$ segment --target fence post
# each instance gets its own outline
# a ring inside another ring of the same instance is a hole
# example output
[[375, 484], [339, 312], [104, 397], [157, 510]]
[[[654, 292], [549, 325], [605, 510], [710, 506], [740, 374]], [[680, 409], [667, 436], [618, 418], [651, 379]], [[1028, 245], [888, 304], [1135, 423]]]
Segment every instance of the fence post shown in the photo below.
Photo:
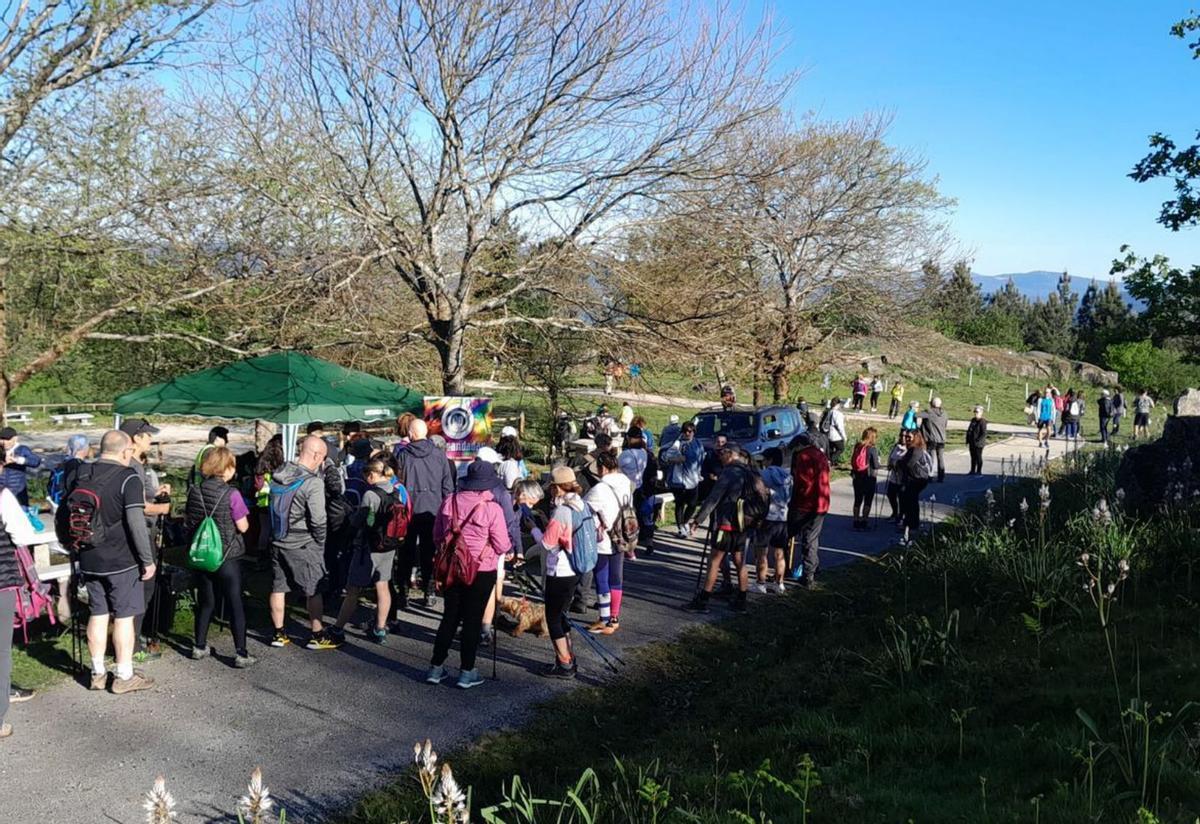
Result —
[[973, 386], [973, 367], [970, 367], [969, 372], [969, 384], [968, 382], [969, 387]]

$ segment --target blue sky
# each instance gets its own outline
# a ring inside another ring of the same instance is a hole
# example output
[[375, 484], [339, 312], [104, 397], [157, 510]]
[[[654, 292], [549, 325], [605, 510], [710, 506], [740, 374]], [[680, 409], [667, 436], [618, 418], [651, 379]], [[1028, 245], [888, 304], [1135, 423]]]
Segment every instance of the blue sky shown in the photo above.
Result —
[[[1188, 4], [1158, 0], [1051, 0], [1003, 3], [859, 0], [850, 4], [791, 0], [771, 7], [787, 41], [781, 65], [806, 70], [788, 102], [793, 110], [836, 119], [882, 110], [893, 114], [892, 143], [924, 155], [943, 192], [957, 200], [951, 223], [956, 237], [973, 254], [975, 271], [986, 274], [1063, 268], [1080, 277], [1104, 276], [1123, 242], [1143, 254], [1164, 253], [1179, 263], [1200, 263], [1200, 228], [1171, 233], [1154, 222], [1162, 202], [1171, 194], [1170, 182], [1138, 184], [1124, 176], [1146, 151], [1146, 136], [1160, 129], [1187, 146], [1200, 128], [1200, 61], [1193, 61], [1183, 42], [1168, 35], [1169, 26], [1188, 12]], [[746, 12], [757, 16], [763, 6], [754, 4]]]

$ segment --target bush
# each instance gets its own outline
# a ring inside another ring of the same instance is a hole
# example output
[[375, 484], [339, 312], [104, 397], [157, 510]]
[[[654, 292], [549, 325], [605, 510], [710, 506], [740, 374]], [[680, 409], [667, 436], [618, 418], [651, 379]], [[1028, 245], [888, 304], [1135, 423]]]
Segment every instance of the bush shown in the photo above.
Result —
[[1200, 384], [1200, 366], [1184, 362], [1178, 353], [1157, 347], [1149, 340], [1108, 345], [1105, 350], [1104, 356], [1105, 366], [1117, 372], [1121, 383], [1132, 389], [1146, 388], [1153, 394], [1161, 398], [1175, 397], [1188, 387]]

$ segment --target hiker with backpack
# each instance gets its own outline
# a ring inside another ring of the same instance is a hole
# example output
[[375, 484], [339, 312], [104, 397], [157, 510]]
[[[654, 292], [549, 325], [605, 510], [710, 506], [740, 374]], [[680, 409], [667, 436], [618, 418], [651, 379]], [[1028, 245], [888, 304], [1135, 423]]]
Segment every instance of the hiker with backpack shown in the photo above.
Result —
[[327, 533], [325, 484], [321, 471], [327, 455], [327, 443], [321, 438], [311, 434], [303, 439], [296, 461], [287, 463], [274, 473], [270, 494], [273, 581], [268, 603], [273, 630], [272, 647], [283, 648], [293, 643], [284, 628], [286, 612], [286, 595], [293, 591], [304, 596], [311, 634], [306, 646], [309, 650], [329, 650], [339, 647], [337, 640], [324, 631], [322, 620], [324, 604], [323, 594], [327, 583], [324, 554], [324, 546]]
[[19, 435], [15, 429], [7, 426], [0, 429], [0, 444], [4, 451], [4, 457], [0, 467], [0, 487], [10, 489], [22, 507], [29, 507], [28, 486], [28, 472], [41, 466], [43, 459], [26, 446], [19, 443]]
[[[766, 521], [756, 530], [755, 539], [756, 561], [756, 583], [749, 588], [755, 592], [784, 594], [787, 558], [789, 542], [787, 524], [787, 511], [792, 492], [792, 479], [789, 471], [783, 467], [784, 458], [783, 450], [778, 447], [773, 447], [763, 452], [765, 466], [760, 475], [771, 496]], [[767, 582], [768, 562], [772, 562], [775, 576], [773, 585]]]
[[453, 641], [461, 625], [459, 688], [468, 689], [485, 683], [475, 666], [486, 602], [493, 597], [499, 560], [513, 550], [503, 510], [491, 492], [500, 479], [491, 463], [477, 460], [468, 465], [466, 476], [457, 490], [443, 500], [435, 520], [433, 539], [439, 548], [435, 566], [438, 586], [444, 599], [444, 609], [436, 634], [427, 683], [440, 684], [446, 677], [445, 663]]
[[988, 423], [984, 415], [984, 407], [977, 405], [973, 411], [973, 416], [968, 425], [966, 440], [970, 457], [970, 469], [967, 475], [983, 475], [983, 451], [986, 445]]
[[888, 472], [886, 488], [886, 493], [890, 508], [890, 519], [895, 526], [899, 526], [902, 522], [902, 512], [900, 499], [903, 483], [903, 470], [901, 466], [901, 460], [907, 453], [911, 440], [911, 432], [902, 431], [897, 441], [893, 446], [888, 456]]
[[678, 538], [692, 538], [688, 525], [698, 505], [698, 490], [702, 476], [702, 466], [705, 459], [705, 449], [695, 435], [696, 430], [694, 422], [688, 421], [682, 425], [677, 438], [671, 442], [663, 441], [665, 447], [660, 456], [660, 460], [667, 473], [667, 486], [673, 497]]
[[758, 473], [748, 465], [748, 456], [740, 447], [728, 446], [719, 453], [723, 468], [715, 485], [691, 523], [703, 522], [713, 515], [716, 535], [703, 588], [683, 608], [691, 612], [705, 613], [709, 611], [709, 601], [725, 557], [731, 555], [736, 568], [738, 583], [731, 609], [736, 612], [745, 612], [749, 581], [744, 559], [748, 544], [757, 529], [765, 523], [769, 508], [770, 494]]
[[11, 699], [23, 701], [33, 697], [32, 692], [11, 687], [12, 647], [14, 620], [19, 604], [29, 596], [31, 583], [37, 579], [27, 549], [21, 557], [17, 548], [31, 546], [35, 540], [35, 530], [19, 502], [9, 489], [0, 487], [0, 683], [3, 693], [0, 697], [0, 739], [10, 737], [13, 733], [12, 725], [5, 720]]
[[920, 496], [936, 472], [935, 462], [927, 447], [924, 437], [920, 432], [913, 432], [910, 437], [908, 450], [898, 463], [903, 482], [900, 499], [903, 518], [902, 525], [903, 533], [899, 543], [906, 546], [916, 535], [920, 527]]
[[249, 530], [249, 510], [240, 492], [230, 484], [236, 472], [236, 461], [232, 452], [223, 445], [206, 450], [199, 468], [200, 481], [188, 490], [185, 512], [185, 526], [190, 546], [189, 563], [197, 572], [197, 600], [194, 618], [194, 640], [189, 655], [195, 661], [212, 655], [207, 639], [210, 624], [216, 608], [216, 592], [220, 592], [228, 617], [235, 647], [234, 668], [247, 668], [258, 661], [249, 654], [246, 643], [246, 626], [240, 560], [245, 553], [243, 534]]
[[433, 537], [434, 522], [444, 500], [454, 491], [456, 479], [445, 453], [428, 438], [428, 428], [425, 420], [413, 419], [408, 426], [409, 444], [396, 456], [400, 475], [412, 500], [413, 518], [402, 553], [398, 579], [399, 609], [406, 609], [408, 604], [408, 586], [413, 567], [420, 567], [420, 583], [423, 594], [422, 605], [428, 608], [436, 604], [433, 588], [433, 559], [436, 547]]
[[[802, 586], [810, 590], [816, 587], [815, 576], [819, 566], [819, 543], [824, 520], [830, 506], [830, 463], [825, 454], [806, 433], [801, 433], [792, 442], [793, 453], [791, 466], [793, 489], [788, 509], [788, 530], [794, 553], [800, 552]], [[792, 561], [794, 573], [798, 560], [794, 556]]]
[[1106, 446], [1109, 441], [1109, 429], [1112, 416], [1112, 400], [1108, 389], [1102, 389], [1100, 397], [1097, 402], [1098, 423], [1098, 427], [1100, 435], [1100, 442]]
[[570, 624], [568, 613], [580, 577], [594, 570], [598, 559], [598, 545], [599, 523], [591, 509], [581, 496], [582, 491], [577, 482], [574, 471], [568, 467], [560, 466], [552, 469], [550, 486], [547, 492], [554, 508], [544, 533], [533, 533], [545, 550], [545, 580], [544, 599], [546, 619], [555, 654], [555, 661], [544, 670], [543, 674], [552, 678], [573, 679], [578, 669], [570, 637]]
[[394, 471], [380, 459], [367, 462], [363, 469], [363, 479], [368, 486], [362, 495], [359, 505], [350, 518], [352, 553], [347, 571], [346, 592], [335, 623], [328, 632], [339, 643], [344, 642], [344, 628], [353, 616], [363, 591], [374, 592], [375, 620], [367, 631], [368, 638], [379, 645], [386, 643], [391, 612], [391, 583], [395, 558], [405, 539], [412, 517], [409, 496], [404, 486], [394, 484]]
[[73, 485], [80, 466], [91, 459], [92, 451], [87, 436], [82, 434], [73, 434], [67, 440], [63, 461], [51, 472], [48, 484], [47, 497], [52, 504], [56, 507], [60, 504], [68, 489]]
[[[67, 493], [56, 514], [56, 532], [76, 562], [88, 596], [87, 648], [91, 659], [90, 690], [110, 689], [116, 695], [150, 689], [155, 681], [132, 667], [135, 641], [134, 616], [146, 610], [143, 582], [153, 578], [157, 569], [144, 513], [145, 491], [137, 474], [129, 465], [136, 451], [131, 437], [121, 430], [106, 431], [100, 442], [100, 455], [97, 462], [80, 467], [74, 486]], [[110, 684], [105, 658], [110, 621], [116, 665], [115, 676]]]
[[921, 417], [921, 433], [926, 444], [926, 448], [935, 459], [936, 465], [936, 479], [938, 483], [944, 482], [945, 475], [944, 452], [948, 422], [948, 418], [942, 407], [941, 397], [934, 397], [931, 402], [931, 406]]
[[852, 487], [854, 495], [853, 512], [853, 529], [861, 531], [869, 529], [869, 518], [875, 495], [877, 482], [876, 477], [880, 463], [876, 445], [877, 439], [877, 430], [873, 427], [868, 427], [863, 432], [853, 450], [851, 460]]
[[187, 482], [188, 489], [202, 481], [204, 476], [201, 471], [201, 466], [208, 451], [214, 448], [227, 446], [229, 438], [229, 429], [223, 426], [215, 426], [210, 429], [206, 442], [198, 452], [189, 471]]
[[638, 545], [639, 527], [632, 487], [628, 478], [620, 469], [616, 456], [610, 451], [599, 456], [600, 481], [586, 493], [584, 500], [598, 519], [597, 560], [594, 576], [600, 618], [588, 627], [588, 631], [595, 634], [611, 635], [618, 630], [623, 590], [623, 564], [626, 554], [634, 551]]
[[1073, 388], [1069, 388], [1065, 397], [1061, 415], [1062, 427], [1061, 431], [1065, 440], [1077, 440], [1079, 435], [1079, 424], [1082, 411], [1082, 401]]
[[919, 417], [920, 405], [918, 401], [911, 401], [901, 420], [901, 432], [916, 432], [920, 426], [920, 421]]

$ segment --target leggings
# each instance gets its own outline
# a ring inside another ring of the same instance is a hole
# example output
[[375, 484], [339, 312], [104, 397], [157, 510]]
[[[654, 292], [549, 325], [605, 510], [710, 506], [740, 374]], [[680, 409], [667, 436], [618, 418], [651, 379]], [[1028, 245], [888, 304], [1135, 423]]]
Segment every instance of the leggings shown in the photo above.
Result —
[[247, 652], [246, 639], [246, 622], [243, 599], [240, 563], [238, 559], [231, 558], [225, 560], [215, 572], [198, 574], [198, 594], [194, 630], [194, 646], [202, 649], [207, 647], [207, 635], [216, 605], [216, 591], [220, 592], [228, 609], [231, 629], [237, 654], [245, 656]]
[[546, 618], [551, 638], [557, 640], [567, 637], [570, 632], [568, 609], [579, 576], [573, 575], [568, 576], [547, 576], [545, 585], [544, 598]]
[[901, 494], [901, 501], [905, 527], [912, 533], [919, 529], [920, 523], [920, 495], [929, 482], [925, 479], [910, 479], [905, 484]]
[[900, 406], [900, 401], [893, 397], [890, 402], [888, 414], [888, 419], [894, 418], [898, 415]]
[[983, 460], [983, 446], [968, 445], [970, 457], [970, 474], [982, 474]]
[[675, 518], [677, 526], [681, 527], [687, 525], [691, 517], [695, 515], [698, 509], [698, 488], [690, 489], [672, 486], [670, 490], [673, 496], [675, 504]]
[[434, 513], [418, 513], [413, 515], [408, 530], [405, 543], [400, 552], [399, 576], [395, 579], [399, 597], [398, 608], [406, 603], [410, 577], [414, 566], [420, 570], [422, 586], [426, 595], [432, 592], [433, 586], [432, 577], [434, 548], [433, 543], [433, 533], [436, 516]]
[[870, 397], [870, 406], [873, 410], [877, 408], [877, 403], [880, 393], [877, 391], [872, 391]]
[[887, 498], [891, 508], [891, 518], [895, 519], [899, 517], [901, 513], [901, 484], [889, 482], [886, 490]]
[[600, 618], [604, 620], [619, 618], [623, 593], [623, 568], [624, 554], [619, 551], [609, 555], [599, 554], [595, 571], [595, 584], [598, 597]]
[[462, 670], [474, 670], [477, 652], [480, 641], [484, 609], [489, 598], [493, 595], [497, 578], [496, 571], [478, 572], [471, 585], [458, 584], [445, 591], [443, 614], [436, 634], [431, 663], [435, 666], [440, 666], [445, 662], [460, 623], [462, 627], [460, 645], [460, 662]]
[[857, 515], [862, 507], [861, 517], [867, 518], [872, 506], [876, 488], [876, 479], [873, 475], [856, 473], [851, 476], [854, 495], [854, 511]]

